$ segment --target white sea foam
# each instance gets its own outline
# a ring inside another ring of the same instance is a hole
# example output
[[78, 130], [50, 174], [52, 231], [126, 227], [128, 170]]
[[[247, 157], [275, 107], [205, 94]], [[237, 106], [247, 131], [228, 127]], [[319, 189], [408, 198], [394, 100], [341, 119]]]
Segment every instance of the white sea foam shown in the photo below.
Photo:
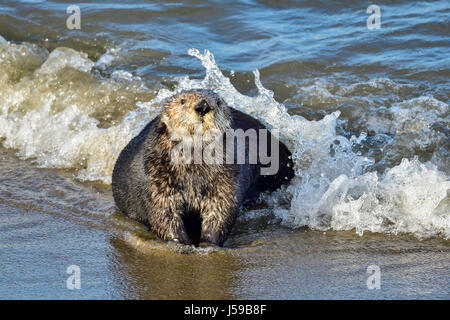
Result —
[[117, 59], [117, 56], [120, 51], [121, 50], [116, 48], [112, 48], [108, 50], [107, 51], [107, 52], [102, 55], [95, 63], [95, 67], [96, 67], [100, 69], [105, 69], [111, 65], [113, 61]]
[[441, 120], [450, 121], [448, 104], [429, 96], [420, 96], [420, 97], [395, 103], [388, 110], [384, 115], [384, 117], [377, 115], [372, 115], [369, 117], [367, 125], [369, 129], [378, 132], [392, 133], [408, 131], [411, 132], [420, 132], [429, 134], [429, 127], [433, 122]]
[[[172, 91], [165, 89], [160, 90], [155, 98], [146, 102], [138, 102], [117, 122], [103, 128], [87, 107], [97, 101], [84, 102], [85, 87], [78, 88], [79, 99], [67, 105], [60, 106], [62, 97], [51, 86], [58, 86], [58, 81], [68, 69], [76, 70], [78, 76], [86, 75], [82, 83], [90, 79], [90, 70], [95, 64], [83, 54], [72, 49], [60, 48], [49, 54], [0, 41], [0, 57], [6, 54], [7, 59], [0, 62], [4, 71], [0, 71], [0, 137], [5, 147], [16, 149], [19, 156], [35, 159], [39, 166], [75, 169], [78, 180], [98, 180], [111, 184], [111, 174], [115, 160], [124, 146], [160, 111], [160, 105], [163, 100], [179, 91], [196, 88], [213, 89], [231, 106], [249, 114], [263, 122], [269, 129], [278, 128], [283, 141], [293, 153], [296, 176], [288, 187], [271, 195], [266, 200], [280, 222], [289, 227], [308, 226], [315, 229], [354, 230], [360, 234], [365, 231], [395, 233], [409, 232], [420, 238], [435, 236], [450, 238], [450, 216], [446, 199], [450, 183], [447, 177], [430, 163], [425, 164], [415, 159], [409, 160], [405, 159], [398, 165], [385, 171], [383, 175], [368, 171], [373, 160], [353, 151], [355, 147], [366, 139], [365, 132], [348, 139], [335, 133], [339, 111], [327, 115], [318, 121], [310, 121], [298, 115], [290, 115], [285, 106], [275, 101], [273, 93], [262, 86], [257, 69], [253, 72], [258, 93], [254, 98], [239, 93], [222, 73], [209, 50], [202, 53], [195, 49], [189, 50], [189, 54], [199, 59], [207, 71], [204, 79], [179, 78], [177, 87]], [[395, 105], [396, 126], [402, 126], [418, 111], [405, 105], [409, 104], [422, 109], [430, 105], [424, 98]], [[29, 65], [30, 73], [16, 81], [11, 81], [15, 73], [15, 64], [23, 53], [35, 62]], [[132, 79], [132, 74], [117, 71], [113, 79], [106, 79], [105, 91], [112, 92], [117, 89], [114, 82]], [[447, 105], [434, 101], [438, 117], [447, 111]], [[63, 93], [73, 95], [74, 89], [69, 85]], [[105, 58], [101, 65], [112, 62]]]
[[70, 48], [60, 47], [53, 50], [45, 62], [41, 66], [37, 72], [42, 73], [54, 73], [66, 67], [69, 67], [84, 72], [89, 72], [95, 64], [91, 60], [87, 58], [87, 54], [76, 51]]
[[[87, 108], [98, 101], [89, 101], [89, 96], [85, 97], [81, 87], [71, 87], [72, 83], [58, 92], [57, 88], [61, 86], [59, 80], [73, 70], [77, 70], [89, 80], [89, 72], [94, 64], [85, 54], [66, 48], [58, 48], [53, 51], [40, 66], [28, 77], [24, 77], [17, 83], [11, 83], [7, 77], [1, 82], [0, 101], [0, 138], [4, 138], [3, 145], [8, 148], [18, 149], [17, 153], [20, 157], [35, 159], [39, 166], [77, 169], [77, 178], [84, 180], [99, 180], [107, 184], [111, 184], [111, 172], [116, 159], [124, 146], [156, 113], [159, 109], [142, 107], [128, 114], [121, 123], [105, 128], [99, 128], [99, 121], [91, 116]], [[4, 72], [13, 74], [17, 59], [28, 55], [30, 60], [35, 58], [34, 53], [25, 45], [10, 45], [2, 49], [8, 54], [8, 59], [4, 64]], [[74, 103], [56, 108], [58, 100], [67, 99], [72, 95], [79, 95], [73, 99]], [[106, 84], [102, 90], [109, 94], [115, 90], [115, 86]], [[73, 74], [74, 78], [81, 75]]]

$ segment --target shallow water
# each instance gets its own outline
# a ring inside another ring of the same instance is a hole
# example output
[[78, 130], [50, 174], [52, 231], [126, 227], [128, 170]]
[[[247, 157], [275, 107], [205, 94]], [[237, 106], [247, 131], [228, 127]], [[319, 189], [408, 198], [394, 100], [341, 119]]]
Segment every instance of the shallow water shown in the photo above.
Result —
[[[95, 186], [75, 182], [64, 172], [37, 168], [28, 161], [18, 161], [11, 152], [1, 150], [0, 193], [1, 248], [0, 255], [2, 263], [0, 298], [76, 299], [81, 298], [106, 299], [249, 299], [270, 298], [274, 299], [377, 298], [448, 298], [448, 272], [449, 250], [448, 241], [437, 239], [418, 241], [410, 236], [395, 236], [368, 234], [361, 237], [352, 232], [335, 231], [327, 232], [313, 231], [305, 228], [294, 230], [274, 225], [267, 227], [265, 219], [240, 222], [226, 248], [221, 250], [197, 249], [190, 253], [180, 253], [179, 248], [154, 239], [142, 226], [127, 220], [114, 210], [110, 193]], [[381, 268], [381, 290], [367, 290], [367, 266], [376, 264]], [[66, 289], [67, 269], [71, 265], [78, 265], [81, 271], [81, 290]]]
[[[447, 0], [412, 4], [408, 1], [381, 2], [381, 29], [368, 30], [366, 7], [358, 2], [334, 3], [323, 1], [286, 2], [266, 1], [243, 1], [129, 2], [98, 1], [81, 3], [81, 30], [66, 29], [68, 1], [4, 1], [0, 2], [0, 294], [0, 298], [367, 298], [448, 298], [450, 218], [449, 111], [448, 105], [450, 52], [448, 21], [450, 10]], [[243, 212], [225, 249], [179, 247], [156, 240], [144, 227], [125, 218], [115, 208], [110, 189], [111, 171], [119, 151], [159, 110], [160, 102], [175, 92], [195, 88], [215, 89], [229, 104], [263, 121], [268, 127], [280, 129], [281, 137], [293, 153], [297, 177], [285, 190], [263, 197], [263, 202]], [[82, 290], [66, 289], [67, 266], [76, 264], [81, 268]], [[381, 270], [381, 290], [367, 290], [367, 266], [378, 265]]]

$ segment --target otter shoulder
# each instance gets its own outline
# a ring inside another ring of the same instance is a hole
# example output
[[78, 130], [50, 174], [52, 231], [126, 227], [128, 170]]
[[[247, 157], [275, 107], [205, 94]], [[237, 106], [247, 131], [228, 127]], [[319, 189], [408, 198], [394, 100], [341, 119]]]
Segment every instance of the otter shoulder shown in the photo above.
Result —
[[244, 131], [251, 128], [256, 129], [265, 129], [264, 125], [249, 115], [242, 112], [236, 109], [230, 107], [232, 122], [233, 129], [243, 129]]

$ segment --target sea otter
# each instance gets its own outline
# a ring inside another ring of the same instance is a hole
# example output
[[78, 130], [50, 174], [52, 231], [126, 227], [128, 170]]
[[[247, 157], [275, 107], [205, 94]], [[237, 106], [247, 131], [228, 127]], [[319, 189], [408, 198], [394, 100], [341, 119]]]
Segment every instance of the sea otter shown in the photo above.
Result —
[[[294, 175], [291, 154], [287, 148], [257, 120], [239, 111], [227, 106], [217, 94], [208, 90], [190, 90], [174, 95], [164, 104], [161, 114], [147, 124], [145, 128], [122, 150], [115, 164], [112, 179], [112, 191], [117, 206], [125, 215], [146, 225], [161, 239], [197, 245], [201, 242], [222, 246], [229, 235], [241, 206], [251, 202], [262, 192], [276, 190], [284, 183], [288, 183]], [[184, 139], [200, 134], [204, 134], [214, 132], [210, 137], [210, 141], [220, 142], [211, 154], [216, 156], [212, 162], [201, 156], [206, 154], [207, 146], [196, 157], [189, 154], [197, 145], [195, 139]], [[270, 155], [277, 166], [269, 173], [266, 155]], [[182, 156], [186, 156], [183, 161], [174, 158], [177, 153]], [[194, 142], [190, 144], [182, 143], [187, 141]]]

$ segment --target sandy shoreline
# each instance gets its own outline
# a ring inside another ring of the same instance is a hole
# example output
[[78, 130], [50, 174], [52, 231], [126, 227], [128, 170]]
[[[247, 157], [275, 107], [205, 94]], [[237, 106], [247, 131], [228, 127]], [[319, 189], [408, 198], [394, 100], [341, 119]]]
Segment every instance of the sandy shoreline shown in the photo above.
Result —
[[[410, 235], [365, 234], [361, 237], [353, 232], [336, 231], [328, 232], [314, 231], [304, 228], [293, 230], [274, 225], [265, 226], [258, 220], [238, 225], [225, 250], [185, 254], [178, 253], [165, 243], [153, 240], [151, 235], [141, 226], [125, 219], [116, 213], [108, 189], [104, 190], [73, 181], [68, 174], [49, 169], [39, 169], [29, 162], [17, 159], [12, 152], [1, 148], [0, 193], [0, 268], [0, 299], [76, 299], [80, 298], [105, 299], [345, 299], [416, 299], [421, 298], [448, 299], [450, 249], [448, 241], [436, 238], [421, 241]], [[68, 290], [65, 281], [71, 276], [65, 272], [69, 265], [78, 265], [81, 271], [81, 290]], [[381, 289], [368, 290], [366, 283], [369, 275], [366, 268], [371, 265], [378, 265], [381, 271]]]

